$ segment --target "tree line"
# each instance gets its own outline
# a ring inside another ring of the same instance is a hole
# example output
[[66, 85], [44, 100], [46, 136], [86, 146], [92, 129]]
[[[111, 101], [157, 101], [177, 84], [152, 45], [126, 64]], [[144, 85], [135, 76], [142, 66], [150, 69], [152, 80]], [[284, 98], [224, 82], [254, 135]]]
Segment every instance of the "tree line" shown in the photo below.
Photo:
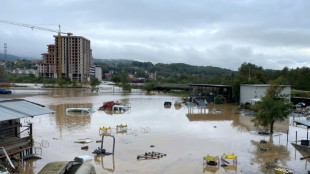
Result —
[[[237, 71], [216, 67], [208, 66], [195, 66], [181, 63], [165, 64], [162, 63], [154, 64], [150, 62], [144, 62], [124, 60], [116, 60], [102, 61], [94, 62], [101, 67], [103, 73], [113, 72], [113, 76], [112, 80], [116, 82], [128, 81], [128, 79], [124, 80], [124, 77], [129, 74], [133, 74], [137, 77], [144, 78], [145, 82], [162, 83], [196, 84], [213, 84], [232, 85], [236, 91], [234, 91], [237, 96], [238, 94], [238, 89], [240, 84], [266, 84], [269, 80], [274, 80], [281, 76], [283, 77], [283, 84], [288, 85], [292, 85], [292, 89], [310, 91], [310, 67], [305, 67], [290, 69], [286, 67], [281, 70], [264, 69], [263, 67], [248, 63], [244, 63], [239, 67]], [[41, 77], [36, 78], [32, 76], [26, 78], [13, 75], [4, 71], [3, 65], [0, 69], [0, 81], [23, 82], [37, 82], [54, 83], [57, 81], [44, 79]], [[15, 65], [11, 62], [7, 61], [6, 66], [7, 71], [16, 68], [35, 68], [35, 64], [30, 61], [22, 61]], [[151, 73], [156, 74], [156, 80], [149, 78]]]
[[269, 80], [274, 80], [281, 76], [283, 77], [283, 83], [286, 85], [292, 85], [293, 89], [304, 90], [310, 90], [310, 67], [304, 67], [293, 69], [285, 67], [281, 70], [264, 69], [263, 67], [250, 63], [243, 63], [238, 69], [238, 71], [209, 66], [195, 66], [181, 63], [167, 64], [158, 63], [157, 65], [150, 62], [143, 62], [133, 61], [124, 63], [120, 62], [116, 63], [98, 63], [98, 65], [102, 67], [102, 73], [114, 72], [115, 80], [118, 81], [120, 75], [124, 73], [133, 74], [138, 77], [148, 78], [151, 73], [156, 73], [157, 78], [155, 82], [162, 83], [177, 83], [181, 84], [196, 83], [204, 83], [228, 85], [251, 84], [266, 84]]

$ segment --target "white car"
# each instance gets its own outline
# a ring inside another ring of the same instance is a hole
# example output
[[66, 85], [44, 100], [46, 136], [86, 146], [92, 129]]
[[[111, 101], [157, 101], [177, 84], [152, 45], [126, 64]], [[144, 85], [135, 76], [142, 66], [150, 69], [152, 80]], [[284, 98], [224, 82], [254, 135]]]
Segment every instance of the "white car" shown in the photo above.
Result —
[[126, 106], [120, 105], [114, 105], [112, 108], [112, 112], [115, 113], [124, 113], [129, 110]]

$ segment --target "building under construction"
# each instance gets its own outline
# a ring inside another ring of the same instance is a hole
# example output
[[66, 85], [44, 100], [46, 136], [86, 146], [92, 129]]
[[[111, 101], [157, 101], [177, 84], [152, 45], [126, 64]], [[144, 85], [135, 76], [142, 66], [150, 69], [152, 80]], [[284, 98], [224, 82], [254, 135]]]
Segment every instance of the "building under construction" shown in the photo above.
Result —
[[48, 78], [64, 78], [69, 77], [73, 81], [82, 82], [90, 80], [90, 67], [93, 66], [93, 61], [92, 52], [90, 44], [90, 40], [80, 36], [70, 36], [72, 35], [65, 36], [55, 35], [55, 44], [48, 45], [48, 53], [42, 54], [43, 58], [43, 62], [38, 64], [38, 71], [40, 76]]

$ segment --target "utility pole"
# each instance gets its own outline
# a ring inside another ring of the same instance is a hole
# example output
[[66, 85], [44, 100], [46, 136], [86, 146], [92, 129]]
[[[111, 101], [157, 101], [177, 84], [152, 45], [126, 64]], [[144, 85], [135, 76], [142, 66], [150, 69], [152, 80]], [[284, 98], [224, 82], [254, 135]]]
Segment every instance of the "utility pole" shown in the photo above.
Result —
[[6, 61], [7, 57], [7, 43], [4, 43], [4, 61]]
[[248, 80], [251, 80], [250, 69], [251, 71], [251, 61], [252, 61], [254, 60], [250, 60], [249, 65], [249, 76]]
[[249, 78], [247, 79], [251, 80], [250, 72], [251, 66], [250, 62], [249, 65]]

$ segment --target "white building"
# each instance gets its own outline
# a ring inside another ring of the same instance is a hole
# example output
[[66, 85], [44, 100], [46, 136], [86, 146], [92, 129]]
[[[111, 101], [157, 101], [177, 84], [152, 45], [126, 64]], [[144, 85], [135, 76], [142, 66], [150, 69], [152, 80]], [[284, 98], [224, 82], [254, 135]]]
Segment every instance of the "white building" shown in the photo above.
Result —
[[[240, 87], [240, 104], [251, 103], [258, 101], [264, 96], [265, 96], [265, 94], [270, 85], [268, 84], [241, 84]], [[291, 93], [291, 86], [287, 85], [285, 85], [283, 90], [282, 93], [283, 94], [288, 94], [289, 99], [290, 101]]]
[[99, 66], [91, 66], [90, 69], [90, 76], [91, 78], [96, 77], [100, 82], [102, 79], [102, 68]]

